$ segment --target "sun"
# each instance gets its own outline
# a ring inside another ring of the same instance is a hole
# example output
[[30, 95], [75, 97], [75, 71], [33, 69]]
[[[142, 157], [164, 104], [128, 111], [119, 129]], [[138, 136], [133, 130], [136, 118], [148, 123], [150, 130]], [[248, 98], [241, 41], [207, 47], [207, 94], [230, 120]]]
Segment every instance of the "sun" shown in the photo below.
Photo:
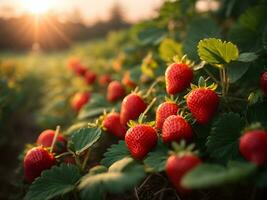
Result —
[[52, 8], [52, 0], [22, 0], [22, 2], [23, 6], [26, 11], [31, 13], [34, 14], [38, 14], [36, 15], [42, 14], [46, 12], [50, 9]]

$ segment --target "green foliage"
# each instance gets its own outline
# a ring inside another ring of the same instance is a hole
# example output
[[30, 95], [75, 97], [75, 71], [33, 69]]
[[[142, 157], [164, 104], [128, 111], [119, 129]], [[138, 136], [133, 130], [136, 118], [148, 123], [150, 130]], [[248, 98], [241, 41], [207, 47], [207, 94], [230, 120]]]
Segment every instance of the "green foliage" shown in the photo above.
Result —
[[61, 196], [74, 190], [76, 186], [75, 186], [81, 176], [79, 170], [75, 165], [71, 165], [61, 164], [62, 165], [53, 167], [49, 170], [44, 171], [41, 176], [41, 177], [36, 179], [30, 187], [29, 190], [24, 199], [27, 200], [49, 200], [54, 198], [58, 196]]
[[143, 45], [158, 45], [167, 35], [167, 31], [164, 29], [153, 27], [149, 28], [147, 28], [141, 31], [138, 35], [138, 37], [140, 41]]
[[72, 134], [69, 144], [70, 148], [78, 155], [80, 154], [92, 146], [100, 137], [102, 133], [101, 129], [99, 128], [82, 128]]
[[200, 17], [200, 18], [193, 19], [188, 26], [187, 31], [187, 35], [183, 43], [183, 49], [190, 59], [197, 60], [198, 60], [197, 47], [199, 41], [205, 38], [211, 37], [214, 38], [220, 38], [220, 31], [218, 26], [213, 19], [209, 18], [204, 18]]
[[245, 120], [238, 115], [239, 114], [231, 113], [227, 113], [219, 116], [217, 120], [213, 123], [211, 132], [210, 136], [209, 136], [206, 144], [207, 146], [207, 151], [209, 152], [210, 156], [216, 159], [221, 162], [226, 162], [229, 160], [234, 160], [239, 158], [238, 144], [238, 140], [241, 135], [241, 132], [244, 128], [245, 124]]
[[104, 157], [101, 161], [101, 164], [107, 167], [111, 166], [111, 165], [117, 161], [129, 156], [130, 156], [130, 153], [125, 143], [125, 141], [121, 140], [117, 143], [119, 144], [115, 144], [111, 145], [111, 147], [107, 149], [106, 153], [104, 153]]
[[248, 163], [234, 162], [229, 162], [227, 166], [227, 167], [215, 164], [202, 164], [198, 166], [194, 169], [185, 175], [182, 180], [182, 185], [183, 185], [188, 188], [195, 189], [201, 189], [221, 186], [226, 184], [238, 182], [251, 175], [255, 172], [256, 168], [256, 166]]
[[168, 154], [169, 150], [167, 146], [161, 141], [159, 141], [156, 147], [153, 151], [149, 152], [145, 160], [144, 159], [144, 164], [150, 169], [155, 172], [159, 172], [164, 171], [166, 162], [168, 158]]
[[260, 123], [266, 128], [267, 128], [267, 111], [266, 113], [267, 108], [267, 104], [265, 103], [261, 103], [253, 105], [252, 105], [248, 107], [246, 115], [247, 117], [247, 119], [250, 124], [259, 122]]
[[200, 59], [207, 62], [211, 64], [215, 64], [219, 65], [221, 64], [225, 64], [238, 59], [239, 53], [237, 48], [233, 43], [229, 42], [222, 41], [219, 39], [211, 38], [209, 39], [204, 39], [199, 42], [198, 47], [198, 52]]
[[173, 61], [172, 60], [174, 56], [179, 56], [177, 57], [182, 58], [183, 54], [182, 49], [182, 45], [173, 40], [169, 38], [165, 38], [160, 44], [159, 49], [159, 54], [162, 60], [163, 60], [167, 62]]
[[126, 191], [132, 189], [136, 185], [144, 178], [145, 174], [143, 166], [134, 161], [132, 158], [127, 157], [123, 159], [116, 162], [110, 166], [108, 172], [101, 173], [94, 175], [88, 175], [84, 177], [78, 187], [82, 191], [81, 195], [82, 199], [86, 199], [90, 200], [101, 199], [106, 192], [113, 193], [118, 193]]

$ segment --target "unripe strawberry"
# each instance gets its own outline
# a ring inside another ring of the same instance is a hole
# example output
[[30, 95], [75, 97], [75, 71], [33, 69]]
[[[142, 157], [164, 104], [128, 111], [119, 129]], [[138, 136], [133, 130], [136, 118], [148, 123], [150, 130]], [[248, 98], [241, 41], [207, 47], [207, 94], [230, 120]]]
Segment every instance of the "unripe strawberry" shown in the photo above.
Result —
[[[55, 131], [53, 130], [51, 130], [47, 129], [49, 130], [44, 130], [39, 136], [36, 143], [41, 146], [46, 147], [51, 147], [53, 140], [53, 139], [55, 135]], [[56, 140], [55, 146], [53, 151], [57, 153], [61, 153], [65, 151], [66, 151], [67, 146], [67, 142], [63, 135], [59, 134]]]
[[91, 71], [87, 70], [85, 74], [84, 75], [85, 82], [89, 85], [93, 84], [95, 82], [96, 78], [96, 73], [95, 73]]
[[108, 85], [112, 80], [110, 76], [107, 74], [103, 74], [105, 75], [100, 75], [98, 80], [99, 84], [99, 85], [104, 86]]
[[42, 147], [35, 147], [30, 150], [27, 153], [24, 158], [24, 171], [25, 179], [29, 182], [35, 181], [34, 180], [34, 179], [40, 176], [42, 171], [49, 169], [54, 165], [56, 164], [56, 160], [53, 154], [52, 154]]
[[125, 134], [127, 130], [125, 126], [121, 124], [120, 120], [120, 116], [118, 113], [114, 112], [111, 112], [113, 113], [110, 113], [106, 116], [105, 116], [103, 121], [102, 124], [105, 130], [109, 133], [119, 138], [123, 138], [124, 140]]
[[107, 90], [107, 100], [111, 102], [114, 102], [118, 100], [123, 98], [125, 95], [125, 90], [119, 81], [113, 81], [109, 83]]
[[193, 72], [191, 68], [186, 64], [182, 63], [172, 63], [167, 69], [165, 73], [166, 89], [167, 93], [173, 95], [181, 92], [185, 90], [190, 84], [193, 79]]
[[261, 88], [265, 95], [267, 96], [267, 72], [264, 72], [261, 77]]
[[126, 126], [129, 121], [137, 119], [142, 112], [144, 112], [147, 107], [147, 105], [144, 101], [139, 95], [135, 93], [131, 93], [123, 99], [121, 106], [121, 112], [120, 119], [122, 124]]
[[132, 156], [136, 159], [141, 160], [146, 156], [149, 151], [156, 146], [157, 142], [157, 135], [156, 130], [152, 127], [148, 125], [144, 124], [137, 124], [139, 125], [135, 125], [129, 129], [128, 130], [125, 136], [125, 141], [128, 148]]
[[90, 100], [90, 93], [88, 92], [80, 92], [76, 93], [71, 101], [71, 106], [73, 109], [74, 110], [77, 112], [79, 112], [82, 107]]
[[251, 131], [245, 132], [244, 135], [241, 136], [239, 145], [239, 149], [242, 155], [249, 161], [259, 166], [265, 165], [267, 162], [267, 132], [262, 130], [253, 130]]
[[182, 117], [178, 115], [172, 115], [168, 117], [163, 124], [162, 131], [162, 138], [164, 143], [168, 143], [176, 141], [177, 142], [181, 142], [179, 141], [184, 140], [188, 142], [192, 140], [193, 134], [192, 128], [191, 127], [187, 121]]
[[122, 81], [122, 83], [126, 86], [133, 89], [138, 85], [131, 79], [129, 71], [127, 71], [126, 73], [125, 71]]
[[178, 111], [179, 108], [177, 104], [173, 102], [169, 101], [168, 101], [159, 105], [156, 112], [156, 128], [159, 130], [161, 130], [164, 122], [168, 117], [172, 115], [176, 115]]
[[190, 154], [186, 153], [188, 154], [180, 155], [173, 155], [169, 157], [166, 163], [166, 167], [165, 167], [167, 175], [169, 179], [175, 187], [177, 191], [181, 194], [185, 194], [191, 191], [189, 190], [191, 189], [186, 188], [181, 185], [182, 177], [201, 163], [201, 161], [196, 155]]
[[193, 89], [186, 98], [187, 106], [199, 124], [207, 124], [211, 119], [214, 115], [218, 108], [219, 104], [219, 98], [217, 94], [213, 90], [206, 88], [196, 88], [198, 89]]

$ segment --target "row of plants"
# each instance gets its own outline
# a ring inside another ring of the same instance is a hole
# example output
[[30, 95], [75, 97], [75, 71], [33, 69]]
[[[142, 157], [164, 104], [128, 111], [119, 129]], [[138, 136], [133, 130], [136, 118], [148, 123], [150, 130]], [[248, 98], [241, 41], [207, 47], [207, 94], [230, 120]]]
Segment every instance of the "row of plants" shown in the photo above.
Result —
[[[103, 54], [102, 68], [95, 68], [93, 60], [71, 58], [68, 63], [68, 69], [75, 75], [75, 79], [87, 83], [75, 93], [73, 89], [61, 101], [69, 108], [68, 112], [76, 116], [75, 120], [53, 130], [46, 130], [40, 134], [35, 144], [26, 148], [23, 161], [26, 194], [25, 199], [126, 199], [127, 194], [138, 199], [232, 199], [236, 198], [247, 199], [262, 199], [267, 182], [266, 175], [267, 152], [266, 115], [267, 76], [266, 71], [266, 1], [246, 1], [242, 4], [236, 1], [223, 1], [219, 10], [201, 13], [196, 8], [196, 1], [166, 1], [159, 11], [159, 15], [155, 19], [138, 24], [128, 31], [120, 33], [120, 41], [113, 42], [119, 46], [113, 53], [109, 54], [110, 49], [100, 51], [98, 60]], [[64, 75], [66, 83], [61, 85], [63, 89], [49, 92], [63, 92], [71, 87], [70, 76]]]

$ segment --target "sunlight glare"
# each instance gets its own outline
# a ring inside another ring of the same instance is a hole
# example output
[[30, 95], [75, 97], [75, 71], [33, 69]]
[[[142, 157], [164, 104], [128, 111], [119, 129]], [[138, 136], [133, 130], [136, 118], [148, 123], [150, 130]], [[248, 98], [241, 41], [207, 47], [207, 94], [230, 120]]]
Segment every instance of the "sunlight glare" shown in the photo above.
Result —
[[52, 8], [52, 0], [40, 0], [42, 1], [36, 0], [23, 0], [23, 4], [24, 8], [27, 12], [29, 12], [33, 14], [42, 14], [46, 12], [50, 9]]

